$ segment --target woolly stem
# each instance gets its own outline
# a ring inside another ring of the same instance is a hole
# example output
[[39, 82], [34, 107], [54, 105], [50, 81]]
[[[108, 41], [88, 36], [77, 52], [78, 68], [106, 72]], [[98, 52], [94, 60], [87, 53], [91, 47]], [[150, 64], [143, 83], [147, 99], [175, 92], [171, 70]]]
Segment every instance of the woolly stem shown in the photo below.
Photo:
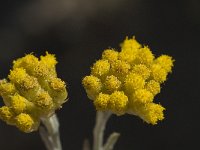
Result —
[[48, 150], [62, 150], [62, 147], [60, 139], [59, 130], [59, 122], [57, 117], [55, 113], [54, 115], [50, 117], [42, 118], [41, 121], [42, 122], [44, 126], [40, 126], [39, 131], [41, 137], [47, 149]]
[[[112, 113], [111, 112], [107, 112], [97, 111], [96, 118], [96, 122], [93, 132], [93, 138], [94, 136], [93, 145], [93, 150], [104, 150], [103, 140], [104, 136], [104, 132], [106, 125], [106, 124]], [[114, 146], [114, 145], [117, 140], [117, 139], [119, 136], [117, 133], [117, 137], [116, 134], [113, 136], [111, 137], [114, 137], [114, 140], [108, 140], [108, 142], [106, 144], [106, 148], [109, 147], [110, 147], [112, 148], [108, 150], [112, 150]]]
[[120, 135], [121, 134], [115, 132], [111, 134], [107, 140], [106, 144], [104, 146], [104, 150], [113, 150], [114, 146], [118, 139]]

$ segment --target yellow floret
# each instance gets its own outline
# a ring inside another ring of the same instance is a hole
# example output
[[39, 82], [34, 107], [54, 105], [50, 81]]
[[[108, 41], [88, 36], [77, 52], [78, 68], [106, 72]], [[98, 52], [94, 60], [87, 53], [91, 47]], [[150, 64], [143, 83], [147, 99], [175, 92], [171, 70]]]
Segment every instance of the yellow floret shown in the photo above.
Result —
[[37, 80], [37, 79], [32, 76], [30, 76], [26, 73], [25, 69], [21, 68], [17, 68], [15, 69], [10, 71], [10, 75], [8, 76], [12, 83], [13, 83], [19, 88], [21, 88], [25, 90], [33, 89], [34, 87], [38, 87], [39, 85], [38, 81]]
[[159, 64], [162, 68], [164, 68], [167, 73], [170, 72], [171, 72], [171, 70], [173, 66], [173, 61], [175, 61], [171, 59], [173, 58], [167, 55], [162, 55], [158, 57], [155, 61], [155, 63]]
[[140, 45], [136, 40], [134, 36], [132, 39], [128, 39], [128, 37], [126, 37], [126, 38], [120, 46], [121, 46], [122, 50], [125, 49], [133, 49], [131, 50], [137, 49], [141, 47], [141, 43]]
[[11, 81], [11, 82], [16, 83], [20, 83], [21, 81], [26, 79], [27, 75], [26, 71], [24, 70], [26, 69], [20, 68], [16, 68], [12, 70], [10, 70], [10, 73], [8, 77]]
[[23, 97], [18, 94], [15, 94], [15, 95], [11, 97], [11, 104], [12, 108], [16, 114], [17, 114], [21, 113], [25, 111], [27, 107], [26, 102], [27, 100]]
[[20, 114], [19, 115], [15, 117], [16, 123], [16, 125], [21, 131], [26, 132], [27, 132], [27, 133], [32, 131], [33, 129], [34, 124], [34, 120], [32, 118], [29, 114], [22, 113]]
[[47, 93], [49, 92], [44, 92], [46, 91], [39, 93], [34, 101], [34, 104], [41, 109], [43, 110], [41, 111], [48, 111], [53, 108], [53, 101], [49, 94]]
[[145, 120], [146, 122], [154, 125], [158, 123], [157, 122], [162, 120], [164, 119], [164, 115], [163, 112], [165, 109], [165, 108], [158, 104], [152, 103], [150, 103], [146, 105], [140, 110], [139, 116], [143, 118], [144, 122]]
[[55, 66], [57, 63], [57, 62], [56, 58], [54, 54], [49, 54], [47, 51], [45, 56], [40, 56], [40, 60], [41, 58], [40, 62], [46, 64], [48, 68], [55, 68]]
[[130, 68], [130, 64], [129, 64], [124, 61], [118, 60], [114, 62], [111, 64], [111, 71], [113, 74], [114, 75], [121, 78], [125, 76], [127, 74], [128, 74], [129, 71], [131, 67]]
[[104, 81], [104, 85], [106, 92], [110, 93], [108, 92], [112, 92], [119, 89], [121, 85], [121, 81], [117, 80], [119, 79], [113, 75], [109, 76], [107, 76], [105, 82]]
[[0, 95], [8, 96], [9, 94], [9, 96], [13, 95], [16, 91], [16, 90], [15, 86], [11, 83], [10, 83], [5, 80], [1, 80], [0, 83]]
[[161, 66], [157, 64], [153, 64], [151, 67], [151, 75], [152, 79], [160, 83], [164, 83], [162, 82], [166, 81], [167, 73]]
[[5, 120], [3, 121], [9, 122], [14, 116], [14, 114], [11, 109], [7, 106], [2, 106], [4, 107], [0, 107], [0, 119]]
[[107, 74], [109, 72], [110, 68], [110, 62], [109, 64], [108, 60], [100, 60], [96, 61], [91, 69], [91, 74], [95, 76], [100, 77]]
[[151, 92], [154, 96], [158, 94], [159, 92], [160, 94], [160, 84], [154, 80], [149, 80], [151, 81], [147, 82], [145, 86], [147, 90]]
[[139, 65], [135, 65], [132, 70], [132, 72], [141, 76], [145, 79], [145, 80], [149, 78], [150, 74], [150, 70], [149, 69], [146, 65], [140, 64]]
[[105, 59], [109, 61], [110, 62], [116, 61], [118, 58], [118, 52], [112, 49], [107, 49], [105, 50], [104, 50], [102, 55], [102, 59]]
[[30, 76], [26, 76], [28, 77], [23, 80], [22, 81], [20, 85], [21, 88], [25, 90], [27, 90], [35, 88], [39, 86], [39, 84], [36, 78]]
[[38, 64], [34, 66], [34, 70], [33, 75], [37, 77], [46, 77], [50, 75], [51, 73], [49, 69], [46, 64], [40, 62], [39, 64], [38, 62]]
[[60, 91], [66, 88], [66, 85], [64, 81], [63, 81], [59, 78], [52, 78], [50, 81], [50, 86], [53, 90]]
[[23, 60], [23, 56], [22, 58], [18, 58], [18, 59], [13, 61], [13, 69], [22, 67], [23, 65], [22, 66]]
[[142, 89], [143, 88], [145, 84], [145, 80], [139, 75], [138, 74], [130, 73], [125, 79], [124, 84], [125, 90], [129, 93], [131, 94], [132, 93], [136, 90], [138, 89]]
[[128, 37], [126, 37], [126, 39], [124, 41], [121, 45], [121, 52], [119, 54], [119, 59], [127, 62], [130, 63], [134, 61], [138, 53], [138, 49], [142, 46], [135, 40], [134, 36], [132, 39], [128, 39]]
[[92, 75], [91, 76], [87, 76], [83, 78], [82, 83], [84, 87], [85, 88], [89, 98], [93, 100], [94, 100], [97, 94], [99, 94], [102, 88], [102, 84], [99, 78], [96, 77]]
[[145, 46], [146, 47], [144, 47], [140, 49], [139, 50], [136, 60], [136, 63], [143, 64], [147, 65], [148, 67], [151, 63], [152, 65], [153, 59], [154, 61], [154, 56], [149, 48]]
[[122, 50], [119, 54], [119, 59], [123, 61], [125, 61], [129, 63], [133, 62], [135, 59], [137, 55], [138, 51], [138, 49], [122, 49]]
[[153, 97], [154, 98], [152, 93], [145, 89], [139, 89], [135, 91], [133, 95], [132, 100], [134, 102], [145, 103], [149, 103], [153, 101]]
[[51, 96], [56, 107], [54, 108], [60, 108], [62, 104], [68, 100], [67, 98], [68, 94], [66, 89], [66, 85], [64, 81], [63, 81], [59, 78], [50, 78], [52, 79], [48, 80], [48, 88], [49, 86], [48, 92], [50, 96]]
[[15, 61], [13, 61], [13, 69], [18, 68], [23, 68], [29, 71], [32, 71], [35, 65], [39, 62], [37, 57], [36, 57], [32, 54], [27, 54], [27, 55], [23, 57], [18, 59]]
[[110, 97], [110, 95], [101, 93], [99, 93], [99, 94], [96, 99], [95, 98], [94, 104], [97, 110], [99, 110], [104, 111], [108, 109], [108, 105]]
[[128, 97], [125, 95], [123, 91], [117, 91], [113, 92], [110, 96], [109, 102], [109, 106], [111, 110], [112, 111], [118, 115], [121, 115], [125, 113], [127, 108], [128, 101]]
[[28, 74], [38, 77], [43, 77], [52, 76], [50, 75], [56, 76], [55, 65], [57, 62], [54, 55], [50, 54], [47, 51], [46, 56], [41, 56], [41, 61], [38, 60], [38, 58], [31, 54], [29, 54], [24, 57], [20, 58], [13, 62], [13, 69], [20, 68], [21, 68], [25, 69]]

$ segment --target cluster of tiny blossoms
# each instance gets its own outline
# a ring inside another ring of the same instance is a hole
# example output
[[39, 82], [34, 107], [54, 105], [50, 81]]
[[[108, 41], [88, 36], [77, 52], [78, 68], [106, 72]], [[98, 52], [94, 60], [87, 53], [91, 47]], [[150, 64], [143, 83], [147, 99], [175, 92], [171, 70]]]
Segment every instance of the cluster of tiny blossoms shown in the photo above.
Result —
[[146, 122], [152, 124], [157, 124], [157, 121], [165, 119], [162, 111], [166, 109], [160, 105], [153, 102], [154, 97], [160, 92], [160, 85], [166, 80], [168, 73], [170, 73], [173, 66], [173, 61], [171, 57], [166, 55], [162, 55], [157, 58], [155, 58], [148, 46], [143, 46], [136, 41], [135, 38], [129, 39], [127, 37], [121, 45], [121, 50], [122, 51], [118, 52], [113, 49], [105, 49], [102, 55], [102, 59], [96, 61], [91, 68], [91, 75], [87, 76], [83, 78], [82, 83], [86, 91], [88, 96], [93, 102], [97, 110], [102, 111], [110, 111], [118, 115], [122, 115], [126, 113], [136, 115], [143, 119]]
[[13, 62], [13, 68], [8, 76], [8, 80], [4, 79], [0, 81], [0, 95], [2, 96], [5, 106], [0, 107], [0, 118], [8, 124], [14, 125], [24, 132], [31, 132], [37, 130], [40, 123], [40, 119], [43, 117], [49, 117], [54, 113], [56, 109], [60, 108], [67, 98], [67, 94], [65, 82], [58, 78], [56, 72], [55, 66], [57, 63], [55, 56], [46, 52], [46, 55], [40, 57], [40, 60], [32, 54], [29, 54], [24, 57], [20, 58]]

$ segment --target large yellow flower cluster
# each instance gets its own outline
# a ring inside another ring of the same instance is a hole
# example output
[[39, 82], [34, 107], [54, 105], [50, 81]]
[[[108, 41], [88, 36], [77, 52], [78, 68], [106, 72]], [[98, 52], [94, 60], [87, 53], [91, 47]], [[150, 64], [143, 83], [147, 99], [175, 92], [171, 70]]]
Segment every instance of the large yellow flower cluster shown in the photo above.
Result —
[[173, 61], [171, 57], [166, 55], [162, 55], [157, 58], [155, 58], [148, 46], [142, 46], [134, 38], [130, 39], [126, 38], [121, 45], [121, 50], [122, 51], [118, 52], [113, 49], [105, 49], [102, 55], [102, 59], [96, 61], [91, 68], [91, 75], [87, 76], [83, 78], [82, 83], [86, 91], [88, 96], [93, 102], [97, 110], [104, 111], [110, 111], [118, 115], [121, 115], [126, 113], [133, 114], [138, 116], [148, 123], [157, 124], [157, 121], [164, 119], [163, 110], [166, 109], [159, 104], [152, 103], [155, 96], [160, 92], [160, 84], [164, 82], [167, 78], [167, 74], [170, 73], [173, 66]]
[[22, 131], [27, 132], [31, 132], [37, 129], [40, 123], [40, 119], [43, 117], [50, 117], [54, 113], [56, 109], [60, 108], [62, 104], [66, 101], [67, 95], [66, 86], [64, 81], [57, 77], [55, 66], [57, 62], [55, 56], [46, 52], [46, 55], [40, 57], [40, 60], [32, 54], [29, 54], [24, 57], [20, 58], [13, 62], [13, 68], [8, 76], [8, 80], [5, 79], [0, 81], [0, 95], [1, 95], [6, 106], [0, 107], [0, 118], [10, 125], [14, 125], [18, 127]]

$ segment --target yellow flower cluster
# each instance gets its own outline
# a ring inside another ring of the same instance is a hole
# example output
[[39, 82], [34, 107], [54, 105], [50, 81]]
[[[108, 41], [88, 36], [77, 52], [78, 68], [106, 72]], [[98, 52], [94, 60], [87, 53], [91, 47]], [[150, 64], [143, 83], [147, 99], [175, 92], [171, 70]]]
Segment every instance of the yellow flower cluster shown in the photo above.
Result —
[[88, 96], [93, 102], [97, 110], [104, 111], [110, 111], [118, 115], [121, 115], [126, 113], [133, 114], [138, 116], [148, 123], [157, 124], [157, 121], [164, 119], [163, 110], [166, 109], [159, 104], [152, 103], [155, 96], [160, 92], [160, 84], [164, 82], [167, 78], [167, 74], [171, 72], [173, 65], [173, 61], [171, 57], [166, 55], [162, 55], [157, 58], [155, 58], [148, 46], [143, 46], [136, 41], [135, 38], [129, 39], [127, 37], [121, 45], [121, 51], [119, 52], [112, 49], [105, 49], [102, 55], [102, 59], [96, 61], [91, 68], [91, 75], [87, 76], [83, 78], [82, 83], [86, 91]]
[[67, 95], [66, 86], [64, 81], [57, 77], [55, 66], [57, 63], [55, 56], [46, 52], [46, 55], [40, 57], [40, 60], [32, 54], [29, 54], [21, 58], [20, 58], [13, 62], [13, 68], [8, 76], [8, 80], [4, 79], [0, 81], [0, 95], [1, 95], [6, 106], [0, 107], [0, 118], [8, 124], [17, 126], [21, 131], [27, 132], [31, 132], [37, 130], [40, 123], [40, 119], [43, 117], [49, 117], [54, 113], [56, 109], [60, 108], [62, 104], [66, 101]]

